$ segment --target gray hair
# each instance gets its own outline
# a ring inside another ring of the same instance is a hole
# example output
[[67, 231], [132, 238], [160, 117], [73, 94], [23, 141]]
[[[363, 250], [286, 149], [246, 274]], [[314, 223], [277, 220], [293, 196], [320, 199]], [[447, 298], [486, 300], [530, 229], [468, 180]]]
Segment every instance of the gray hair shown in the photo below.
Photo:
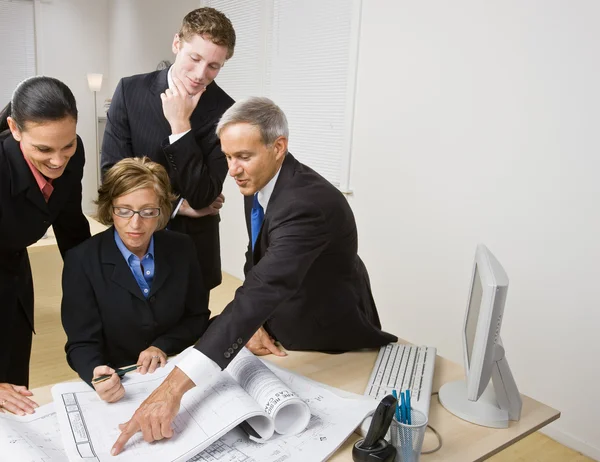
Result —
[[222, 131], [227, 125], [241, 123], [247, 123], [259, 128], [262, 140], [265, 145], [271, 145], [277, 138], [282, 137], [288, 138], [289, 133], [287, 119], [283, 111], [271, 100], [265, 97], [251, 97], [235, 103], [223, 114], [216, 128], [216, 132], [219, 137]]

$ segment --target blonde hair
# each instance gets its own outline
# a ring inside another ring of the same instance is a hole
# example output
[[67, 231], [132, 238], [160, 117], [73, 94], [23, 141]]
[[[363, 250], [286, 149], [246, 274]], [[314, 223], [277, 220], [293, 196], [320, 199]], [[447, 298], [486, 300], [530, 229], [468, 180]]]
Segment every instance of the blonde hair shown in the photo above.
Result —
[[157, 229], [162, 229], [168, 224], [172, 210], [172, 202], [177, 198], [172, 192], [169, 178], [166, 169], [161, 165], [152, 161], [148, 157], [138, 158], [124, 158], [106, 172], [102, 185], [98, 188], [98, 198], [95, 202], [97, 209], [96, 219], [107, 226], [113, 223], [112, 208], [114, 199], [140, 189], [152, 188], [158, 197], [160, 213]]
[[235, 46], [236, 38], [235, 31], [231, 22], [223, 13], [213, 8], [207, 7], [194, 9], [184, 17], [181, 28], [178, 34], [180, 40], [190, 42], [194, 35], [198, 35], [220, 46], [225, 46], [227, 49], [226, 60], [230, 59], [233, 55]]

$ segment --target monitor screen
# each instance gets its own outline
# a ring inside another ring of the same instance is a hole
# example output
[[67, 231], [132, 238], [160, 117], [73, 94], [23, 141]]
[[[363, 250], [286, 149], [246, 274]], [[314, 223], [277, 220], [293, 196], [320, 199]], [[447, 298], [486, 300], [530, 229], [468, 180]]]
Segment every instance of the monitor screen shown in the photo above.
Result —
[[[477, 424], [499, 428], [508, 427], [508, 420], [519, 420], [521, 411], [522, 401], [504, 355], [504, 349], [499, 338], [509, 281], [506, 273], [496, 258], [484, 245], [480, 244], [476, 250], [462, 329], [463, 356], [466, 372], [466, 379], [448, 383], [439, 389], [439, 401], [447, 409], [458, 417]], [[490, 384], [493, 375], [493, 382], [485, 399], [479, 400]]]
[[478, 266], [475, 266], [475, 269], [473, 279], [473, 283], [469, 305], [465, 328], [468, 368], [471, 369], [471, 359], [475, 338], [482, 300], [483, 292]]

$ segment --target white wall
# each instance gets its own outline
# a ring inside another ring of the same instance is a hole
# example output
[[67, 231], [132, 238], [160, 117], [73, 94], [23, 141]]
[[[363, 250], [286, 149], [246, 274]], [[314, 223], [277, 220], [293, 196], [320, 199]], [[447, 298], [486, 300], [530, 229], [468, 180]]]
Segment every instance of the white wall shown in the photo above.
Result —
[[[83, 1], [77, 0], [47, 0], [43, 2], [35, 0], [37, 73], [57, 78], [67, 84], [74, 94], [78, 105], [79, 117], [77, 129], [86, 149], [86, 161], [83, 180], [83, 207], [85, 212], [91, 212], [95, 209], [92, 203], [97, 194], [97, 167], [95, 145], [93, 95], [88, 88], [86, 73], [108, 73], [108, 38], [107, 34], [108, 0]], [[102, 103], [104, 92], [100, 91], [97, 98], [99, 107]]]
[[562, 418], [548, 428], [549, 435], [600, 459], [599, 405], [597, 405], [600, 309], [597, 293], [600, 255], [600, 180], [600, 140], [598, 136], [600, 97], [600, 28], [600, 4], [594, 1], [422, 2], [371, 0], [363, 2], [354, 135], [351, 188], [356, 192], [351, 201], [358, 222], [361, 253], [370, 271], [375, 294], [385, 327], [407, 340], [437, 346], [440, 354], [456, 361], [462, 361], [460, 336], [474, 251], [478, 242], [485, 243], [502, 263], [511, 279], [502, 332], [508, 360], [522, 392], [562, 411]]
[[175, 1], [157, 0], [109, 0], [109, 50], [110, 72], [109, 87], [111, 96], [120, 78], [131, 75], [153, 71], [161, 60], [175, 61], [171, 46], [175, 34], [179, 31], [183, 17], [189, 12], [200, 6], [199, 0], [179, 0]]
[[[571, 3], [558, 1], [424, 2], [369, 0], [363, 3], [352, 159], [351, 202], [359, 228], [360, 252], [368, 267], [384, 327], [409, 341], [437, 346], [440, 355], [462, 363], [460, 335], [476, 243], [484, 242], [502, 263], [511, 280], [502, 333], [511, 367], [522, 392], [562, 411], [562, 418], [544, 431], [554, 438], [600, 460], [600, 429], [597, 424], [600, 407], [595, 400], [600, 379], [598, 370], [600, 311], [597, 293], [600, 225], [599, 199], [600, 143], [597, 132], [600, 121], [600, 63], [599, 3], [590, 0]], [[224, 270], [241, 277], [242, 253], [247, 241], [236, 185], [226, 182], [227, 203], [222, 213], [222, 258]]]

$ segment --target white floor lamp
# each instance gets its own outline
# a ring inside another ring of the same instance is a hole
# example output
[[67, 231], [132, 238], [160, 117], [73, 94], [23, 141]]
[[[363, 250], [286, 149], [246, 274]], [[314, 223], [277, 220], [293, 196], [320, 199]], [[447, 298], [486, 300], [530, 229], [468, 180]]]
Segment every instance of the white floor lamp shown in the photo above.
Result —
[[95, 139], [96, 164], [97, 170], [97, 187], [99, 187], [102, 180], [101, 176], [100, 155], [99, 147], [98, 128], [97, 101], [96, 93], [101, 90], [103, 74], [95, 73], [88, 73], [87, 76], [89, 89], [93, 92], [94, 98], [94, 117]]

